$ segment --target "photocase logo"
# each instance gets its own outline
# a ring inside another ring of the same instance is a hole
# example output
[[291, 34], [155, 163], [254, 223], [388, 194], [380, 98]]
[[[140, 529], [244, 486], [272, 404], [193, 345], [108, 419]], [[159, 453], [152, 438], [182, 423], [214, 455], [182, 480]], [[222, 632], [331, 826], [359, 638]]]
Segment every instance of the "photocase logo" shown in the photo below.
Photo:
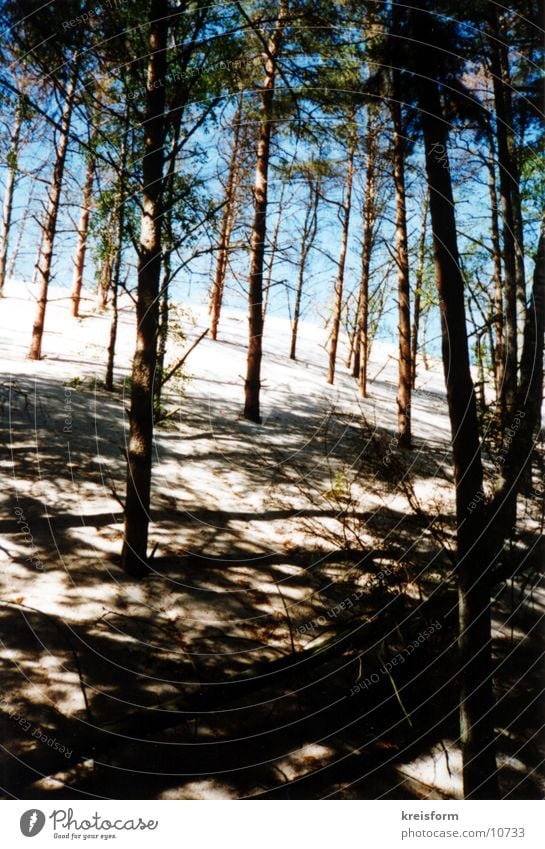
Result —
[[23, 835], [29, 837], [35, 836], [41, 832], [45, 824], [45, 815], [41, 810], [35, 809], [31, 809], [22, 814], [20, 821], [20, 828]]

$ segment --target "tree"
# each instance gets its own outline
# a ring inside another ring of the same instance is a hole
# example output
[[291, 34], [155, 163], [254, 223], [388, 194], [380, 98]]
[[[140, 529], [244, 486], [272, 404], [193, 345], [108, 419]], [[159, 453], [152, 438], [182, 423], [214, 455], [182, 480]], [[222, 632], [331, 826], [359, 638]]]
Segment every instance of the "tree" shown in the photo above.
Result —
[[42, 345], [49, 286], [52, 270], [53, 254], [56, 235], [61, 193], [72, 117], [76, 93], [80, 59], [78, 51], [71, 58], [71, 73], [65, 96], [64, 104], [56, 150], [55, 164], [49, 188], [47, 212], [42, 227], [42, 233], [41, 252], [37, 267], [39, 291], [30, 347], [28, 355], [29, 359], [36, 360], [41, 359]]
[[10, 142], [10, 148], [7, 158], [8, 172], [4, 196], [0, 237], [0, 297], [3, 291], [6, 275], [6, 268], [12, 217], [13, 199], [17, 170], [21, 131], [24, 114], [24, 99], [22, 95], [18, 98], [15, 108], [13, 127]]
[[330, 340], [328, 374], [327, 380], [330, 385], [334, 383], [338, 343], [343, 302], [344, 279], [352, 201], [352, 191], [354, 171], [354, 159], [356, 152], [357, 139], [355, 121], [355, 112], [351, 111], [349, 119], [350, 135], [348, 146], [348, 156], [344, 197], [340, 208], [341, 230], [341, 243], [334, 292], [335, 297], [333, 310], [332, 327]]
[[241, 152], [240, 148], [243, 101], [243, 94], [239, 92], [236, 110], [233, 119], [233, 136], [224, 201], [225, 206], [221, 224], [215, 274], [210, 301], [211, 322], [210, 327], [211, 338], [215, 341], [217, 336], [222, 304], [231, 238], [235, 222], [236, 206], [239, 178], [241, 167]]
[[305, 175], [308, 186], [308, 196], [301, 234], [300, 256], [299, 260], [297, 282], [293, 315], [291, 325], [291, 335], [289, 356], [291, 360], [296, 360], [296, 352], [298, 329], [301, 314], [303, 289], [307, 262], [311, 250], [316, 237], [318, 225], [318, 208], [320, 196], [320, 186], [321, 182], [320, 165], [310, 162], [307, 166], [303, 165], [301, 169]]
[[142, 168], [142, 211], [138, 263], [138, 282], [136, 306], [137, 336], [132, 371], [127, 462], [127, 473], [123, 543], [121, 557], [123, 569], [136, 577], [144, 576], [149, 570], [147, 556], [151, 479], [153, 432], [153, 386], [157, 356], [158, 302], [161, 271], [161, 254], [164, 150], [165, 138], [165, 90], [162, 84], [166, 76], [169, 11], [167, 0], [150, 0], [148, 23], [149, 51], [144, 122], [145, 134]]
[[94, 156], [94, 148], [98, 135], [98, 117], [97, 117], [91, 133], [89, 145], [91, 149], [86, 158], [86, 171], [82, 194], [82, 204], [80, 220], [77, 232], [78, 238], [74, 263], [74, 271], [72, 289], [72, 317], [78, 317], [80, 305], [88, 235], [90, 214], [91, 210], [93, 186], [96, 164]]
[[393, 129], [393, 172], [396, 200], [395, 224], [396, 234], [396, 255], [398, 290], [398, 323], [399, 371], [397, 400], [398, 416], [398, 438], [401, 447], [410, 448], [411, 444], [411, 346], [409, 256], [408, 247], [405, 180], [405, 152], [404, 129], [402, 120], [400, 72], [397, 68], [392, 71], [392, 94], [390, 101]]
[[261, 105], [261, 114], [257, 150], [254, 189], [254, 214], [250, 244], [250, 265], [248, 295], [248, 328], [249, 336], [245, 390], [244, 417], [257, 423], [261, 423], [260, 404], [263, 317], [263, 281], [266, 234], [268, 179], [271, 137], [273, 122], [273, 108], [278, 60], [282, 42], [284, 25], [288, 12], [288, 0], [280, 0], [274, 29], [266, 45], [263, 60], [265, 75], [260, 93]]

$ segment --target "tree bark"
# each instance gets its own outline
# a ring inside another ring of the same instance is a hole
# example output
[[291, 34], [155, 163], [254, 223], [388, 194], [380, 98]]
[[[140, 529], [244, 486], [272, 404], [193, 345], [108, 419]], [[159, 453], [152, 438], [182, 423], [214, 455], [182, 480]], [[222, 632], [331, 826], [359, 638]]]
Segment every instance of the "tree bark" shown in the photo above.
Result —
[[413, 324], [411, 338], [412, 353], [411, 372], [411, 385], [412, 389], [416, 389], [417, 363], [421, 309], [422, 290], [424, 275], [425, 251], [429, 198], [429, 194], [426, 192], [423, 205], [421, 229], [418, 251], [417, 268], [415, 280], [414, 308], [413, 313]]
[[15, 110], [14, 123], [10, 143], [10, 150], [8, 156], [8, 168], [4, 199], [0, 240], [0, 296], [2, 295], [5, 283], [7, 258], [11, 226], [14, 190], [17, 172], [20, 137], [23, 118], [23, 101], [20, 97]]
[[72, 317], [79, 317], [79, 311], [83, 281], [83, 275], [87, 243], [88, 228], [90, 213], [90, 207], [92, 200], [92, 192], [94, 177], [94, 160], [90, 157], [87, 164], [86, 176], [83, 190], [82, 207], [80, 220], [78, 230], [78, 241], [74, 265], [73, 285], [71, 297], [72, 301]]
[[261, 92], [261, 120], [257, 151], [256, 171], [254, 189], [254, 216], [252, 229], [249, 283], [249, 308], [248, 319], [249, 337], [245, 391], [244, 417], [257, 423], [261, 423], [260, 402], [263, 319], [263, 278], [266, 231], [268, 178], [273, 108], [277, 62], [288, 5], [287, 0], [280, 0], [278, 15], [274, 31], [268, 43], [268, 49], [264, 57], [265, 77]]
[[126, 108], [122, 139], [121, 143], [116, 212], [116, 224], [115, 259], [111, 267], [110, 284], [112, 312], [111, 316], [105, 380], [105, 387], [107, 391], [114, 391], [114, 368], [118, 323], [118, 300], [123, 249], [125, 218], [125, 175], [127, 163], [127, 156], [129, 125], [129, 115], [128, 108]]
[[489, 117], [485, 114], [489, 152], [487, 164], [488, 170], [488, 184], [491, 214], [491, 239], [493, 256], [494, 308], [494, 327], [495, 331], [494, 354], [494, 373], [498, 423], [501, 430], [506, 417], [502, 387], [504, 379], [504, 354], [503, 327], [504, 321], [503, 288], [500, 235], [498, 207], [496, 171], [496, 157], [493, 133]]
[[398, 340], [399, 353], [397, 407], [398, 433], [400, 447], [411, 448], [411, 355], [410, 288], [406, 210], [405, 169], [405, 151], [399, 90], [399, 70], [394, 70], [393, 96], [391, 100], [391, 110], [393, 126], [393, 172], [396, 200], [395, 227], [396, 231], [396, 250], [398, 297]]
[[210, 333], [213, 340], [217, 340], [218, 327], [220, 318], [231, 237], [235, 221], [236, 196], [238, 187], [238, 179], [240, 171], [240, 144], [243, 98], [242, 92], [239, 96], [237, 108], [234, 117], [233, 138], [227, 184], [225, 191], [225, 209], [222, 221], [215, 274], [210, 305], [211, 316]]
[[[346, 175], [345, 196], [343, 205], [341, 222], [342, 226], [341, 241], [337, 278], [335, 284], [335, 297], [329, 355], [328, 377], [327, 381], [330, 385], [334, 384], [337, 353], [341, 319], [344, 284], [344, 278], [350, 221], [355, 150], [356, 146], [355, 130], [352, 126], [348, 155], [348, 165]], [[355, 120], [352, 114], [351, 123]]]
[[376, 214], [376, 128], [371, 109], [368, 107], [366, 138], [366, 162], [365, 195], [363, 209], [363, 233], [360, 286], [358, 336], [358, 342], [355, 355], [353, 376], [358, 378], [359, 392], [362, 397], [367, 397], [367, 375], [370, 346], [369, 341], [369, 282], [371, 258], [373, 246]]
[[32, 360], [39, 360], [41, 356], [49, 284], [50, 280], [60, 198], [63, 180], [72, 114], [79, 67], [79, 57], [77, 53], [72, 60], [72, 68], [65, 99], [56, 151], [56, 157], [52, 179], [50, 186], [47, 212], [42, 231], [42, 240], [41, 253], [38, 265], [38, 277], [39, 293], [28, 358]]
[[459, 594], [459, 638], [460, 724], [462, 747], [464, 792], [465, 798], [498, 798], [499, 794], [494, 742], [491, 636], [490, 589], [486, 571], [489, 555], [482, 533], [484, 525], [483, 477], [476, 402], [470, 367], [464, 297], [464, 284], [459, 263], [454, 202], [447, 148], [448, 140], [447, 124], [443, 116], [438, 85], [433, 79], [419, 78], [419, 105], [424, 134], [436, 281], [440, 302], [443, 362], [452, 435], [453, 464], [456, 494], [457, 562]]
[[147, 556], [153, 437], [153, 386], [156, 365], [158, 321], [158, 300], [161, 269], [161, 252], [164, 148], [165, 136], [165, 91], [162, 82], [166, 77], [167, 67], [166, 57], [169, 7], [167, 0], [151, 0], [149, 16], [149, 50], [145, 118], [143, 124], [145, 130], [143, 172], [142, 211], [138, 266], [138, 279], [136, 309], [137, 333], [132, 372], [124, 536], [121, 558], [123, 569], [136, 577], [145, 575], [149, 570]]
[[283, 183], [279, 199], [278, 211], [272, 237], [270, 253], [267, 270], [266, 280], [264, 284], [263, 301], [263, 324], [264, 324], [269, 302], [275, 259], [277, 254], [279, 233], [284, 209], [284, 205], [283, 201], [286, 184]]
[[513, 202], [513, 165], [508, 138], [509, 124], [506, 83], [504, 77], [498, 40], [500, 36], [497, 10], [492, 11], [492, 32], [493, 36], [490, 40], [491, 50], [490, 57], [496, 115], [497, 152], [499, 171], [499, 186], [501, 203], [504, 271], [504, 330], [503, 337], [504, 349], [503, 394], [501, 407], [505, 412], [506, 420], [513, 414], [517, 383], [518, 347], [517, 324], [517, 268], [514, 207]]
[[173, 228], [174, 180], [176, 173], [176, 159], [179, 145], [181, 125], [181, 110], [179, 110], [176, 118], [169, 159], [169, 163], [164, 185], [165, 207], [164, 222], [163, 279], [160, 292], [159, 321], [157, 356], [157, 362], [154, 386], [154, 414], [155, 420], [161, 413], [161, 406], [164, 368], [169, 328], [169, 291], [172, 271], [171, 266], [171, 261], [173, 246]]

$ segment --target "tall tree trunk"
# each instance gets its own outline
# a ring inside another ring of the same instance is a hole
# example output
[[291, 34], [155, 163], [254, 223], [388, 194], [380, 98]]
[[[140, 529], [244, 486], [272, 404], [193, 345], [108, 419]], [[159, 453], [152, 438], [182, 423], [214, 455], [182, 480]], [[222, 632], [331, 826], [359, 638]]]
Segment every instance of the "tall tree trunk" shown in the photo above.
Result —
[[154, 415], [156, 419], [160, 416], [164, 371], [169, 325], [169, 292], [172, 270], [173, 230], [172, 226], [176, 167], [176, 160], [179, 144], [182, 113], [180, 109], [177, 114], [172, 141], [168, 167], [164, 185], [165, 209], [164, 222], [163, 277], [160, 293], [158, 344], [157, 351], [157, 362], [154, 386]]
[[[356, 143], [356, 135], [354, 126], [352, 126], [348, 154], [348, 163], [346, 175], [345, 194], [342, 210], [341, 227], [341, 243], [337, 275], [335, 285], [335, 297], [329, 355], [328, 376], [327, 381], [330, 385], [334, 383], [341, 318], [343, 298], [345, 265], [348, 245], [348, 239], [351, 209], [354, 162]], [[351, 122], [356, 121], [353, 113], [350, 118]]]
[[2, 295], [5, 283], [7, 258], [11, 226], [14, 190], [17, 171], [20, 136], [23, 118], [23, 101], [20, 97], [15, 112], [13, 129], [10, 142], [10, 149], [7, 162], [8, 166], [3, 208], [2, 221], [0, 236], [0, 296]]
[[517, 339], [518, 351], [522, 350], [525, 329], [526, 313], [526, 287], [524, 257], [523, 226], [520, 187], [520, 172], [515, 139], [512, 95], [513, 89], [509, 65], [508, 42], [503, 21], [503, 16], [500, 12], [498, 7], [493, 7], [492, 11], [495, 17], [495, 30], [498, 36], [494, 46], [498, 51], [506, 121], [504, 127], [509, 158], [510, 170], [507, 176], [510, 182], [512, 211], [514, 230], [517, 315]]
[[156, 365], [158, 321], [158, 300], [161, 269], [161, 240], [163, 204], [163, 177], [165, 130], [165, 90], [161, 82], [166, 78], [167, 66], [166, 54], [169, 23], [169, 5], [167, 0], [151, 0], [149, 16], [149, 49], [145, 116], [143, 124], [145, 128], [144, 155], [142, 164], [143, 178], [141, 229], [140, 237], [136, 310], [137, 333], [132, 372], [124, 536], [121, 559], [123, 568], [131, 575], [142, 576], [149, 571], [147, 556], [153, 437], [153, 385]]
[[393, 98], [391, 100], [391, 108], [393, 127], [393, 172], [396, 200], [395, 226], [396, 232], [396, 251], [398, 294], [398, 329], [399, 351], [397, 407], [398, 434], [400, 447], [411, 448], [411, 361], [410, 286], [406, 210], [405, 169], [405, 147], [403, 137], [402, 117], [399, 96], [399, 79], [400, 71], [394, 70]]
[[359, 392], [362, 397], [367, 397], [367, 381], [368, 361], [370, 348], [369, 339], [369, 282], [371, 258], [374, 238], [376, 211], [376, 128], [374, 118], [371, 110], [368, 106], [366, 138], [366, 164], [365, 193], [363, 209], [363, 231], [359, 307], [358, 340], [355, 358], [353, 376], [358, 378]]
[[25, 206], [23, 212], [19, 221], [16, 242], [13, 249], [10, 253], [9, 265], [7, 269], [7, 278], [12, 278], [14, 271], [23, 239], [26, 223], [29, 218], [30, 211], [32, 208], [35, 189], [37, 185], [37, 181], [33, 181], [27, 196]]
[[118, 324], [118, 283], [113, 280], [111, 294], [111, 314], [108, 345], [107, 348], [107, 360], [105, 378], [105, 390], [112, 392], [114, 389], [114, 369]]
[[497, 10], [492, 10], [492, 27], [493, 37], [489, 39], [491, 52], [490, 56], [496, 118], [497, 151], [499, 171], [499, 184], [502, 214], [503, 257], [504, 261], [504, 331], [503, 336], [504, 350], [503, 395], [501, 407], [505, 410], [506, 420], [504, 426], [514, 410], [517, 381], [518, 349], [517, 322], [517, 282], [516, 233], [513, 200], [513, 184], [514, 164], [510, 155], [508, 114], [506, 82], [503, 74], [499, 43], [500, 33]]
[[545, 317], [545, 214], [543, 214], [535, 264], [533, 285], [527, 314], [521, 360], [520, 377], [515, 406], [516, 412], [510, 426], [513, 432], [504, 461], [500, 466], [500, 472], [493, 499], [490, 505], [491, 535], [499, 549], [515, 525], [517, 509], [517, 495], [523, 485], [525, 470], [532, 457], [534, 435], [540, 423], [543, 392], [543, 368]]
[[310, 176], [309, 181], [309, 198], [302, 232], [300, 262], [299, 261], [298, 277], [292, 324], [289, 359], [295, 360], [299, 322], [301, 314], [302, 296], [307, 259], [315, 239], [317, 231], [319, 192], [319, 186], [318, 179], [315, 184]]
[[[419, 79], [419, 104], [424, 133], [436, 280], [440, 303], [443, 362], [451, 428], [456, 502], [459, 633], [460, 725], [462, 746], [464, 793], [466, 798], [498, 798], [499, 794], [494, 745], [490, 592], [486, 571], [488, 553], [483, 539], [484, 511], [482, 500], [483, 475], [475, 394], [470, 369], [463, 280], [459, 263], [454, 202], [447, 148], [448, 140], [447, 124], [443, 116], [438, 85], [433, 79]], [[475, 498], [477, 506], [471, 509]]]
[[265, 77], [261, 92], [261, 120], [257, 151], [256, 172], [254, 190], [254, 216], [252, 229], [249, 283], [249, 313], [248, 317], [249, 337], [245, 391], [244, 417], [257, 423], [261, 422], [260, 401], [263, 318], [263, 278], [266, 231], [268, 175], [273, 106], [278, 53], [280, 48], [284, 23], [288, 9], [288, 0], [280, 0], [278, 15], [274, 31], [268, 42], [268, 50], [264, 57]]
[[41, 254], [38, 266], [38, 276], [39, 294], [28, 358], [32, 360], [40, 360], [48, 294], [48, 289], [50, 280], [59, 207], [74, 100], [79, 67], [79, 57], [76, 53], [72, 61], [72, 68], [65, 99], [56, 151], [56, 157], [52, 179], [49, 190], [48, 206], [44, 223]]
[[231, 236], [234, 227], [235, 219], [236, 199], [240, 169], [240, 142], [243, 100], [243, 94], [240, 92], [236, 111], [233, 120], [234, 124], [232, 148], [229, 164], [228, 178], [225, 193], [225, 209], [222, 221], [215, 274], [210, 304], [211, 320], [210, 328], [211, 338], [216, 341], [221, 311], [226, 273], [227, 269]]
[[[78, 230], [78, 239], [74, 263], [74, 270], [72, 292], [71, 296], [72, 302], [72, 317], [78, 317], [82, 290], [89, 222], [92, 199], [92, 194], [95, 171], [95, 164], [94, 155], [91, 149], [88, 155], [85, 180], [83, 190], [81, 215]], [[98, 128], [95, 124], [90, 140], [92, 149], [97, 136]]]
[[125, 179], [127, 163], [129, 124], [129, 110], [126, 106], [125, 118], [121, 143], [116, 210], [116, 219], [115, 258], [113, 263], [109, 288], [111, 292], [111, 314], [109, 340], [107, 351], [107, 362], [105, 378], [105, 387], [107, 391], [114, 391], [114, 367], [118, 325], [118, 301], [122, 260], [125, 219]]
[[494, 318], [495, 342], [493, 350], [495, 390], [498, 424], [502, 427], [505, 420], [504, 398], [502, 388], [504, 377], [503, 317], [504, 313], [503, 300], [503, 288], [500, 235], [496, 177], [496, 157], [494, 139], [490, 118], [485, 110], [485, 115], [489, 153], [487, 162], [488, 174], [488, 184], [491, 214], [491, 238], [493, 258], [494, 306]]
[[278, 248], [278, 241], [280, 229], [284, 208], [283, 200], [286, 184], [283, 183], [279, 199], [278, 211], [272, 237], [269, 260], [267, 266], [267, 273], [264, 285], [263, 300], [263, 323], [265, 320], [269, 302], [272, 283], [272, 278], [275, 260]]
[[421, 229], [418, 251], [417, 266], [415, 281], [414, 308], [413, 315], [413, 324], [411, 337], [412, 351], [411, 376], [411, 385], [414, 390], [416, 386], [417, 364], [421, 308], [422, 291], [424, 275], [425, 251], [429, 197], [429, 193], [426, 192], [423, 205]]

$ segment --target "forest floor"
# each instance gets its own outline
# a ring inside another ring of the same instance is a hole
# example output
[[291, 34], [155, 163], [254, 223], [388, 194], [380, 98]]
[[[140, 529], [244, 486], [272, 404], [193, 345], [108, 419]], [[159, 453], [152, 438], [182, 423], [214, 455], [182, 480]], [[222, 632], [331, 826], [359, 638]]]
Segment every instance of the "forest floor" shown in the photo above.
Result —
[[[71, 319], [65, 290], [52, 289], [41, 362], [26, 360], [35, 305], [29, 287], [12, 284], [0, 304], [2, 439], [0, 636], [3, 642], [0, 711], [0, 782], [5, 797], [206, 798], [461, 798], [455, 679], [456, 594], [452, 559], [453, 505], [448, 422], [441, 364], [421, 364], [412, 406], [414, 447], [401, 451], [396, 440], [397, 351], [382, 342], [373, 345], [370, 396], [362, 401], [340, 355], [335, 387], [326, 385], [326, 331], [303, 323], [296, 362], [288, 360], [289, 322], [273, 315], [266, 318], [261, 426], [241, 418], [247, 325], [244, 314], [226, 310], [218, 343], [205, 338], [189, 356], [183, 377], [169, 383], [164, 402], [168, 416], [156, 431], [150, 535], [152, 574], [141, 582], [128, 579], [119, 568], [130, 364], [134, 342], [133, 314], [125, 303], [120, 319], [114, 394], [102, 388], [109, 319], [85, 301], [82, 319]], [[533, 554], [517, 580], [498, 586], [494, 612], [498, 748], [503, 793], [512, 798], [542, 798], [545, 787], [542, 680], [544, 594], [536, 564], [542, 551], [542, 504], [536, 496], [523, 502], [525, 540]], [[179, 315], [181, 340], [171, 354], [172, 363], [207, 325], [206, 311], [194, 308]]]

